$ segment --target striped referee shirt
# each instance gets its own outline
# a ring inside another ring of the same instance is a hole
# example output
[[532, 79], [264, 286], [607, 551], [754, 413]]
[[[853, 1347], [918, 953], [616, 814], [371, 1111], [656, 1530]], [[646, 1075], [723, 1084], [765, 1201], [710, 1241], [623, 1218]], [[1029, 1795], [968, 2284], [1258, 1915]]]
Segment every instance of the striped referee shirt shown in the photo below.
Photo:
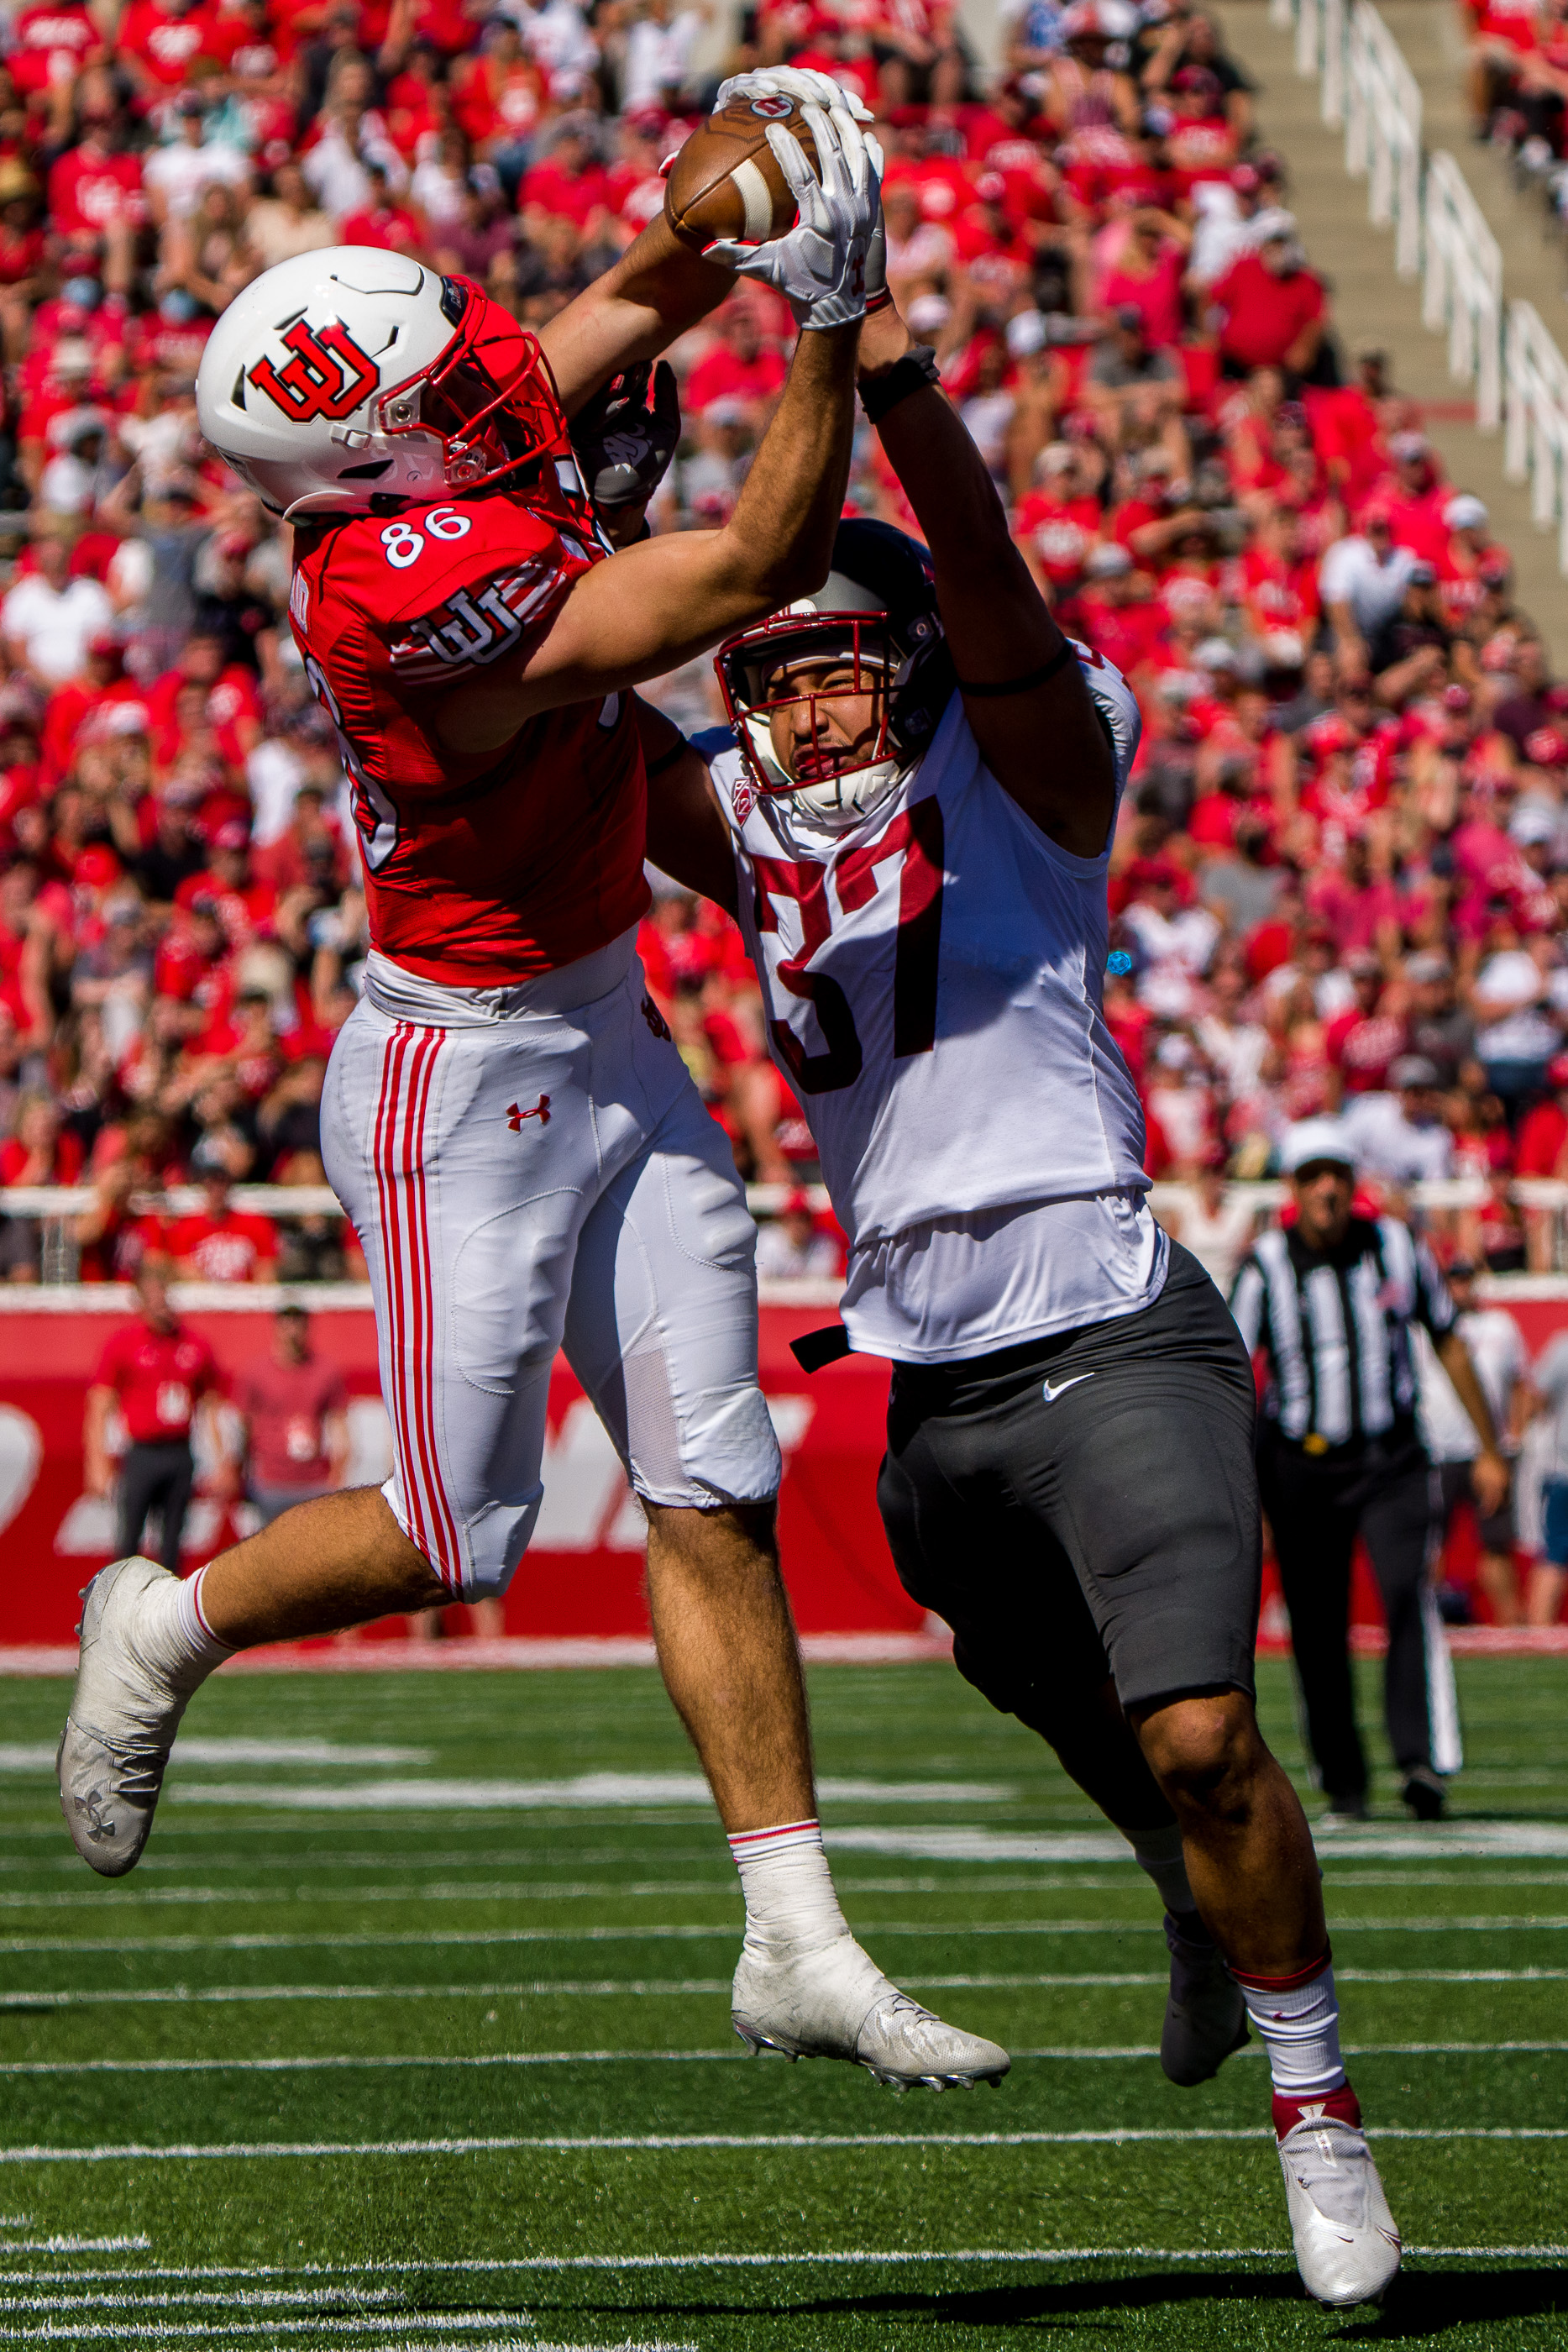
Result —
[[1414, 1415], [1417, 1392], [1410, 1327], [1418, 1320], [1437, 1340], [1455, 1327], [1457, 1313], [1430, 1249], [1396, 1219], [1353, 1219], [1337, 1250], [1307, 1249], [1293, 1231], [1271, 1230], [1262, 1235], [1235, 1277], [1230, 1307], [1250, 1355], [1262, 1351], [1268, 1366], [1262, 1415], [1295, 1444], [1315, 1439], [1312, 1451], [1378, 1436]]

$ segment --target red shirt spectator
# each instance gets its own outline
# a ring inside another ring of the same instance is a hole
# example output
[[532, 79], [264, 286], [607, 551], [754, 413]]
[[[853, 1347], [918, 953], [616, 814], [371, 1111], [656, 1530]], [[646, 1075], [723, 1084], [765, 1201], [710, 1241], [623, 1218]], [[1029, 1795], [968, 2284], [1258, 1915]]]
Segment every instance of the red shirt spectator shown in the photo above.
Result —
[[161, 89], [177, 89], [190, 83], [198, 58], [225, 69], [232, 58], [237, 37], [232, 19], [226, 21], [218, 8], [203, 0], [131, 0], [116, 34], [117, 54], [133, 62], [144, 77]]
[[309, 1351], [305, 1311], [290, 1305], [277, 1318], [274, 1352], [252, 1360], [235, 1383], [232, 1400], [247, 1423], [247, 1481], [253, 1491], [265, 1495], [317, 1492], [336, 1483], [347, 1448], [343, 1421], [347, 1392], [340, 1370]]
[[25, 1097], [18, 1113], [16, 1132], [0, 1149], [0, 1186], [75, 1185], [80, 1179], [84, 1159], [83, 1147], [77, 1134], [61, 1127], [58, 1107], [43, 1094]]
[[204, 1339], [170, 1315], [166, 1330], [154, 1329], [141, 1320], [114, 1331], [103, 1348], [93, 1378], [93, 1387], [109, 1390], [117, 1400], [132, 1444], [157, 1444], [188, 1439], [197, 1401], [207, 1393], [222, 1393], [222, 1378], [211, 1349]]
[[29, 96], [75, 79], [85, 67], [106, 57], [106, 47], [82, 0], [45, 0], [45, 4], [26, 8], [14, 18], [6, 66], [18, 90]]
[[75, 148], [68, 148], [50, 167], [47, 187], [49, 217], [56, 232], [68, 237], [93, 239], [122, 222], [139, 226], [145, 216], [141, 159], [135, 154], [113, 152], [102, 136], [90, 131]]
[[1285, 268], [1288, 232], [1270, 241], [1260, 252], [1244, 254], [1212, 289], [1212, 303], [1223, 315], [1219, 339], [1222, 360], [1247, 373], [1260, 367], [1302, 367], [1311, 362], [1301, 355], [1308, 331], [1324, 319], [1325, 304], [1322, 282], [1305, 267]]
[[277, 1256], [277, 1236], [268, 1218], [232, 1208], [227, 1178], [209, 1176], [205, 1181], [206, 1203], [203, 1211], [174, 1222], [168, 1234], [168, 1249], [183, 1279], [225, 1283], [270, 1280]]

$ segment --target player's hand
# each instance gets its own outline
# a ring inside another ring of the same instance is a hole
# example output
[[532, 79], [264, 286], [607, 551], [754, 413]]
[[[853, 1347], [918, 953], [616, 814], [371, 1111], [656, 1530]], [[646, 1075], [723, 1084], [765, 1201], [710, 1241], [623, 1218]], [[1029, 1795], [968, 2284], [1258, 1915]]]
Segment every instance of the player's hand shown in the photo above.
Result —
[[650, 499], [666, 472], [680, 441], [682, 428], [678, 388], [673, 369], [664, 361], [637, 363], [615, 377], [580, 410], [570, 425], [570, 436], [588, 490], [598, 504], [612, 507]]
[[1478, 1509], [1482, 1516], [1493, 1516], [1501, 1511], [1507, 1500], [1511, 1484], [1511, 1466], [1501, 1454], [1493, 1450], [1479, 1454], [1472, 1465], [1471, 1485]]
[[812, 103], [828, 110], [847, 113], [859, 123], [873, 121], [874, 116], [860, 97], [830, 76], [818, 70], [784, 66], [750, 71], [728, 79], [719, 87], [714, 110], [720, 112], [733, 99], [785, 95], [804, 105]]
[[756, 246], [721, 239], [705, 248], [704, 257], [770, 286], [788, 300], [802, 331], [821, 331], [853, 322], [865, 316], [867, 255], [880, 217], [880, 184], [883, 161], [881, 145], [845, 113], [829, 114], [811, 102], [802, 108], [816, 147], [821, 180], [814, 175], [800, 144], [778, 125], [768, 125], [768, 141], [798, 206], [798, 224], [783, 236]]

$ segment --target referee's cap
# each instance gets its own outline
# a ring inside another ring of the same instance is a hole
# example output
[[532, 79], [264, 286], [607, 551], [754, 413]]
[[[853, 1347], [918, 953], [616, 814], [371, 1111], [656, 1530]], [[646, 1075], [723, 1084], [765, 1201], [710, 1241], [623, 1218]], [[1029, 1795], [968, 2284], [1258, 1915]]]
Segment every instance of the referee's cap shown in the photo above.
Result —
[[1293, 1176], [1308, 1166], [1328, 1164], [1340, 1166], [1354, 1174], [1356, 1156], [1345, 1123], [1337, 1118], [1321, 1117], [1294, 1123], [1287, 1131], [1281, 1154], [1283, 1173]]

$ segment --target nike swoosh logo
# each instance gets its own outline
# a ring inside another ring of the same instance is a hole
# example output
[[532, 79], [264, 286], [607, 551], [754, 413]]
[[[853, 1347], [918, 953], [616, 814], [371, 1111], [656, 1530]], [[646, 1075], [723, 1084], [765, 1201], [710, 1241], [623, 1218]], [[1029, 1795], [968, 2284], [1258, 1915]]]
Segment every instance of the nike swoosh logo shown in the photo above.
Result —
[[1043, 1395], [1048, 1403], [1054, 1402], [1069, 1390], [1093, 1376], [1092, 1373], [1076, 1376], [1053, 1387], [1048, 1380], [1043, 1384]]

